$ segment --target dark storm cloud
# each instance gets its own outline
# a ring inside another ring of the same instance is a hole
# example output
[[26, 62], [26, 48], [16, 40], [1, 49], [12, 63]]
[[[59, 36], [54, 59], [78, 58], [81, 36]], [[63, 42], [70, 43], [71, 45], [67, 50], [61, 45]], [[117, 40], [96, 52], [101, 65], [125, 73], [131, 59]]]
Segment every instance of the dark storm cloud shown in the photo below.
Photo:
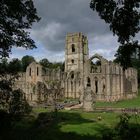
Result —
[[[110, 31], [108, 26], [104, 21], [100, 19], [96, 12], [94, 12], [90, 9], [89, 4], [90, 4], [90, 0], [34, 0], [35, 4], [36, 9], [37, 7], [38, 15], [42, 18], [39, 23], [35, 23], [32, 30], [31, 31], [31, 36], [35, 41], [36, 42], [38, 47], [36, 50], [30, 51], [28, 52], [24, 50], [20, 51], [16, 49], [14, 54], [12, 54], [12, 58], [17, 57], [19, 58], [26, 54], [32, 55], [39, 60], [39, 59], [48, 57], [47, 58], [51, 61], [63, 61], [64, 59], [65, 35], [69, 32], [82, 32], [86, 35], [88, 36], [90, 55], [91, 56], [96, 53], [98, 53], [108, 59], [113, 59], [113, 58], [118, 46], [117, 39], [117, 37], [114, 37]], [[136, 38], [139, 40], [140, 38], [140, 34], [138, 34]]]
[[65, 36], [68, 32], [82, 32], [86, 35], [88, 36], [89, 40], [100, 36], [101, 35], [106, 35], [110, 34], [108, 26], [101, 20], [99, 18], [90, 8], [89, 6], [90, 0], [34, 0], [35, 2], [35, 6], [36, 6], [38, 10], [38, 14], [40, 15], [42, 19], [39, 24], [36, 24], [33, 29], [32, 34], [34, 38], [42, 43], [48, 50], [53, 51], [62, 51], [64, 50]]

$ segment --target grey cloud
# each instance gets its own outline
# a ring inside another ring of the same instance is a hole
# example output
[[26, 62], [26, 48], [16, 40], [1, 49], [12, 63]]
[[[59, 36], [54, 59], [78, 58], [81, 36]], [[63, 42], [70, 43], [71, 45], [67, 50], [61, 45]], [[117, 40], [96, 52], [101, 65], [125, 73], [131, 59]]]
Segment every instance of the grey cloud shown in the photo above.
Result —
[[[42, 19], [39, 24], [36, 24], [33, 29], [32, 34], [35, 39], [38, 39], [48, 50], [53, 51], [60, 51], [64, 50], [65, 36], [68, 32], [82, 32], [89, 36], [90, 34], [94, 34], [96, 36], [101, 34], [105, 34], [109, 31], [108, 28], [99, 18], [89, 7], [90, 0], [41, 0], [34, 0], [36, 6], [38, 10], [38, 14], [42, 17]], [[54, 27], [50, 25], [55, 25], [53, 26], [59, 25], [59, 27]], [[53, 37], [51, 32], [55, 32], [55, 34], [53, 34]]]
[[[112, 32], [109, 31], [109, 28], [107, 24], [105, 24], [103, 20], [101, 20], [97, 14], [91, 10], [89, 6], [90, 0], [34, 0], [35, 4], [36, 8], [37, 6], [38, 13], [41, 17], [42, 18], [40, 22], [39, 23], [34, 25], [33, 29], [30, 34], [48, 50], [54, 52], [60, 53], [60, 52], [64, 51], [65, 41], [65, 35], [69, 32], [82, 32], [86, 35], [88, 36], [89, 42], [90, 47], [92, 51], [100, 49], [105, 50], [105, 47], [107, 47], [106, 49], [110, 49], [114, 51], [113, 47], [116, 47], [116, 43], [117, 39], [112, 37]], [[95, 49], [94, 47], [92, 48], [91, 46], [95, 46], [96, 45]], [[103, 41], [100, 40], [102, 39]]]
[[[39, 59], [40, 58], [46, 57], [51, 61], [56, 61], [56, 57], [58, 62], [59, 61], [64, 60], [65, 35], [69, 32], [82, 32], [86, 35], [88, 36], [89, 43], [90, 55], [93, 55], [94, 53], [98, 53], [104, 56], [105, 58], [110, 59], [114, 58], [114, 55], [117, 49], [118, 44], [117, 41], [117, 37], [113, 37], [112, 32], [109, 31], [109, 27], [108, 26], [104, 21], [100, 19], [96, 12], [92, 11], [89, 6], [90, 0], [34, 0], [39, 16], [42, 18], [40, 22], [39, 23], [35, 23], [31, 31], [31, 35], [33, 39], [37, 42], [37, 45], [41, 48], [39, 49], [38, 47], [37, 51], [33, 51], [32, 54]], [[138, 34], [136, 38], [140, 40], [140, 34]], [[27, 53], [22, 51], [22, 52], [21, 56]], [[19, 50], [18, 53], [20, 53]]]

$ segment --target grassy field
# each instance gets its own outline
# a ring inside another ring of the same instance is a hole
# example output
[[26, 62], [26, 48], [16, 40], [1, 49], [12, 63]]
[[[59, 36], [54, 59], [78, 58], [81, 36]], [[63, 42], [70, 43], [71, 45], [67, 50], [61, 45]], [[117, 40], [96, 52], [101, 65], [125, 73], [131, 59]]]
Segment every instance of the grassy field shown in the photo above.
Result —
[[[67, 132], [67, 133], [71, 132], [75, 133], [79, 135], [87, 135], [96, 136], [100, 136], [100, 134], [102, 130], [102, 129], [106, 128], [110, 128], [114, 126], [118, 121], [119, 119], [118, 114], [108, 113], [88, 113], [78, 112], [78, 115], [76, 112], [72, 112], [70, 113], [75, 114], [77, 115], [71, 115], [76, 117], [75, 118], [71, 117], [71, 119], [66, 122], [63, 122], [59, 124], [60, 126], [60, 130], [63, 132]], [[101, 120], [98, 120], [98, 118], [101, 118]]]
[[[77, 110], [67, 111], [63, 110], [58, 112], [57, 117], [57, 119], [51, 119], [54, 118], [54, 113], [48, 111], [48, 109], [40, 108], [34, 108], [32, 112], [29, 116], [24, 117], [21, 121], [15, 123], [11, 130], [10, 128], [5, 131], [0, 131], [0, 140], [53, 140], [103, 140], [103, 134], [107, 132], [107, 134], [114, 129], [114, 128], [119, 121], [119, 115], [121, 114], [113, 113], [109, 113], [101, 112], [103, 113], [88, 112], [84, 112], [81, 110]], [[122, 101], [115, 103], [101, 103], [97, 102], [95, 106], [104, 107], [111, 107], [139, 107], [140, 103], [140, 96], [138, 96], [138, 98], [130, 100]], [[131, 119], [131, 123], [137, 123], [140, 130], [140, 116], [136, 117], [136, 115], [133, 115]]]
[[[119, 114], [113, 113], [96, 113], [92, 112], [90, 113], [79, 111], [81, 110], [75, 111], [59, 111], [58, 114], [57, 118], [54, 122], [50, 119], [49, 118], [54, 115], [45, 109], [40, 108], [38, 109], [34, 109], [31, 115], [26, 118], [26, 117], [21, 121], [16, 123], [12, 130], [6, 132], [5, 135], [5, 139], [16, 140], [66, 140], [94, 140], [92, 139], [98, 140], [102, 140], [102, 134], [107, 131], [113, 129], [115, 125], [119, 122]], [[136, 121], [140, 122], [140, 118], [137, 120], [133, 117], [132, 122]], [[42, 113], [41, 114], [41, 115], [38, 114]]]
[[115, 102], [110, 103], [106, 102], [97, 102], [95, 103], [95, 107], [107, 107], [122, 108], [140, 108], [140, 91], [139, 89], [139, 93], [137, 97], [133, 99], [126, 100]]

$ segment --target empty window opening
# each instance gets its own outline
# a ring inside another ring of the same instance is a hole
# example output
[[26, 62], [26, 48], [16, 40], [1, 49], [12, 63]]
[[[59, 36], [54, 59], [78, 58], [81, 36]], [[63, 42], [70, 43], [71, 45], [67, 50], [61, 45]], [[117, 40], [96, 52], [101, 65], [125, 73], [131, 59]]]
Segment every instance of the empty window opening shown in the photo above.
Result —
[[105, 84], [103, 84], [103, 92], [105, 92]]
[[80, 80], [79, 82], [79, 87], [80, 85]]
[[29, 76], [31, 76], [31, 67], [29, 70]]
[[72, 64], [74, 64], [74, 60], [73, 59], [71, 60]]
[[90, 87], [91, 86], [91, 82], [89, 76], [87, 79], [87, 86]]
[[71, 91], [73, 91], [73, 82], [71, 80]]
[[39, 74], [39, 68], [37, 66], [37, 77]]
[[91, 73], [100, 73], [101, 71], [101, 60], [97, 58], [94, 58], [91, 62]]
[[96, 79], [95, 84], [95, 93], [98, 93], [98, 81]]
[[74, 74], [73, 75], [72, 73], [71, 78], [74, 79]]
[[75, 52], [75, 46], [76, 45], [72, 44], [72, 52]]
[[101, 60], [99, 58], [95, 58], [93, 59], [92, 59], [91, 63], [92, 65], [101, 66]]

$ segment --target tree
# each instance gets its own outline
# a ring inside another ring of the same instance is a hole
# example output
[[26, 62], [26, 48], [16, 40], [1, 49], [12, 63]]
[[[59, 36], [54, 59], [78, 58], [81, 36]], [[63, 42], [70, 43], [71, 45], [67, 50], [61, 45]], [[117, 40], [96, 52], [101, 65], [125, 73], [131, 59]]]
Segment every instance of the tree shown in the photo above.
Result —
[[36, 47], [35, 44], [35, 42], [31, 39], [28, 31], [27, 30], [28, 28], [29, 30], [34, 22], [38, 22], [40, 19], [37, 14], [37, 12], [36, 8], [35, 8], [32, 0], [13, 0], [15, 1], [9, 0], [1, 0], [0, 3], [0, 43], [0, 57], [8, 57], [12, 47], [14, 46], [19, 47], [23, 47], [27, 49], [32, 49]]
[[63, 72], [64, 70], [64, 63], [62, 62], [53, 62], [55, 63], [51, 63], [50, 68], [55, 69], [60, 68]]
[[116, 57], [115, 62], [117, 63], [121, 63], [121, 64], [125, 70], [128, 66], [131, 67], [133, 66], [132, 56], [134, 52], [135, 53], [136, 48], [139, 46], [138, 43], [138, 41], [135, 42], [131, 43], [127, 43], [123, 45], [121, 45], [118, 49], [116, 54], [115, 55]]
[[[113, 34], [118, 36], [118, 42], [122, 45], [120, 45], [118, 50], [116, 56], [120, 62], [122, 66], [124, 66], [124, 69], [132, 65], [131, 62], [131, 56], [138, 48], [140, 51], [140, 46], [138, 45], [138, 41], [134, 41], [134, 38], [136, 34], [140, 31], [140, 26], [139, 22], [140, 18], [140, 14], [139, 10], [140, 4], [139, 0], [91, 0], [90, 7], [92, 10], [97, 11], [99, 15], [105, 22], [109, 24], [110, 29], [113, 33]], [[119, 59], [122, 57], [123, 55], [123, 59]], [[124, 64], [124, 62], [126, 62], [125, 65]], [[129, 48], [129, 52], [128, 50]]]
[[38, 62], [43, 66], [43, 67], [48, 68], [50, 67], [50, 63], [48, 59], [46, 58], [43, 59]]
[[63, 62], [55, 62], [53, 63], [49, 62], [49, 60], [45, 58], [39, 61], [41, 62], [39, 62], [44, 68], [55, 69], [59, 68], [63, 71], [64, 71], [65, 63]]
[[0, 111], [2, 114], [1, 110], [10, 115], [15, 116], [21, 116], [25, 113], [26, 113], [30, 110], [29, 107], [28, 103], [26, 101], [23, 91], [22, 91], [18, 89], [14, 89], [14, 84], [15, 80], [19, 78], [19, 75], [17, 74], [20, 70], [21, 66], [20, 60], [16, 59], [14, 59], [8, 63], [6, 58], [5, 60], [5, 58], [1, 60], [0, 65]]
[[6, 72], [7, 70], [8, 72], [8, 62], [6, 58], [2, 58], [4, 59], [0, 59], [0, 77], [4, 75]]
[[27, 102], [25, 96], [25, 95], [19, 88], [18, 90], [14, 90], [10, 98], [9, 107], [9, 113], [16, 117], [21, 117], [22, 115], [30, 113], [31, 109], [31, 108]]
[[[4, 58], [9, 57], [9, 53], [10, 53], [13, 46], [16, 47], [23, 47], [27, 49], [32, 49], [36, 47], [34, 41], [30, 38], [30, 34], [27, 30], [28, 28], [29, 30], [34, 22], [38, 22], [40, 19], [37, 14], [36, 8], [35, 8], [32, 0], [1, 0], [0, 3], [0, 110], [1, 116], [3, 113], [5, 117], [6, 116], [18, 114], [23, 115], [25, 112], [27, 105], [25, 101], [25, 99], [22, 92], [18, 90], [14, 90], [13, 88], [15, 80], [18, 76], [17, 73], [18, 69], [17, 65], [19, 65], [19, 61], [17, 60], [13, 60], [8, 64], [7, 60]], [[0, 119], [0, 125], [1, 123], [2, 119], [1, 121]]]
[[21, 71], [22, 69], [21, 61], [17, 58], [13, 58], [15, 59], [12, 59], [12, 61], [10, 61], [8, 66], [8, 70], [11, 71], [16, 74], [16, 73]]
[[35, 61], [34, 57], [33, 56], [29, 56], [27, 55], [25, 56], [21, 59], [22, 63], [22, 68], [23, 72], [25, 72], [28, 65], [34, 61]]

